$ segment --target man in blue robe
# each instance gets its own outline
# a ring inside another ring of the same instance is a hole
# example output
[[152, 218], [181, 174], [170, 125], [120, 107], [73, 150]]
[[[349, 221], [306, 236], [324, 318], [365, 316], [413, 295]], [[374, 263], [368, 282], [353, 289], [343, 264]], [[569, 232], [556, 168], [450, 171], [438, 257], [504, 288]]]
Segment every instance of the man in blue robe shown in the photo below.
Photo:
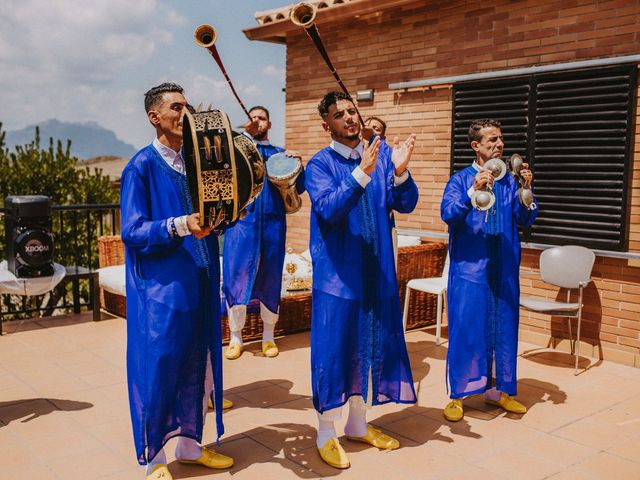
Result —
[[345, 433], [349, 439], [367, 443], [382, 449], [398, 449], [398, 441], [366, 423], [367, 406], [391, 402], [414, 403], [416, 398], [403, 329], [394, 261], [390, 221], [391, 211], [410, 213], [418, 202], [418, 189], [407, 169], [415, 143], [415, 135], [411, 135], [401, 147], [396, 137], [393, 150], [377, 136], [367, 145], [359, 139], [360, 127], [358, 115], [351, 98], [342, 92], [331, 92], [325, 96], [318, 107], [323, 127], [332, 137], [331, 145], [320, 151], [309, 161], [306, 171], [306, 187], [311, 200], [310, 250], [313, 263], [311, 357], [313, 401], [319, 420], [317, 446], [322, 460], [336, 468], [347, 468], [351, 464], [337, 438], [334, 421], [340, 418], [342, 406], [348, 402], [350, 407]]
[[213, 392], [218, 438], [223, 432], [222, 416], [222, 385], [218, 247], [217, 237], [198, 225], [199, 214], [193, 213], [181, 154], [183, 117], [188, 105], [181, 86], [165, 83], [149, 90], [145, 95], [145, 108], [150, 122], [156, 131], [156, 139], [132, 158], [123, 171], [121, 182], [122, 237], [126, 253], [127, 325], [127, 372], [133, 433], [138, 462], [147, 466], [147, 479], [171, 479], [163, 447], [170, 438], [179, 436], [175, 458], [182, 463], [196, 463], [211, 468], [229, 468], [234, 460], [201, 446], [207, 402]]
[[[285, 254], [286, 222], [284, 204], [278, 189], [270, 182], [265, 180], [263, 190], [248, 208], [246, 216], [225, 232], [223, 254], [223, 290], [226, 302], [230, 332], [230, 343], [224, 354], [227, 359], [237, 359], [243, 352], [242, 330], [245, 324], [248, 303], [254, 298], [260, 301], [260, 315], [263, 323], [262, 352], [267, 357], [276, 357], [279, 352], [274, 339], [274, 332], [280, 305], [283, 267]], [[251, 137], [264, 160], [268, 172], [270, 167], [269, 158], [276, 153], [285, 151], [282, 147], [272, 146], [267, 136], [271, 125], [268, 110], [262, 106], [254, 106], [249, 112], [251, 119], [257, 123], [257, 132]], [[296, 179], [296, 189], [298, 193], [304, 192], [304, 171]]]
[[[469, 129], [469, 142], [476, 155], [476, 160], [472, 165], [452, 176], [446, 186], [441, 204], [441, 217], [449, 225], [449, 244], [450, 266], [448, 284], [449, 345], [447, 358], [448, 378], [451, 400], [442, 412], [449, 421], [457, 421], [463, 418], [462, 397], [485, 392], [485, 402], [498, 405], [509, 412], [525, 413], [527, 408], [512, 397], [516, 394], [516, 370], [519, 312], [519, 284], [520, 244], [518, 228], [531, 226], [538, 214], [535, 202], [528, 209], [519, 201], [517, 193], [519, 185], [509, 173], [497, 182], [484, 164], [491, 159], [499, 159], [503, 153], [504, 145], [500, 122], [492, 119], [473, 120]], [[487, 211], [479, 211], [472, 206], [471, 197], [475, 191], [485, 188], [487, 184], [492, 185], [496, 203]], [[525, 162], [521, 174], [527, 183], [531, 185], [533, 177]], [[495, 375], [495, 389], [492, 383]]]

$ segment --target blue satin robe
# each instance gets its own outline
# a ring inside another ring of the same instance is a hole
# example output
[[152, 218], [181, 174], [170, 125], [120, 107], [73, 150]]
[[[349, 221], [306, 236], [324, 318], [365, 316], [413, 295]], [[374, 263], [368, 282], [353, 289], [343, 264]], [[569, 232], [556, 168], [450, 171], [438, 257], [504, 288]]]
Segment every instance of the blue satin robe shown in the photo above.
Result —
[[445, 189], [441, 205], [441, 217], [449, 226], [449, 245], [450, 265], [447, 296], [448, 300], [449, 343], [447, 359], [450, 398], [459, 398], [492, 389], [492, 365], [495, 358], [496, 388], [510, 395], [516, 395], [517, 340], [518, 342], [520, 244], [518, 226], [526, 227], [532, 225], [539, 210], [527, 210], [517, 199], [518, 184], [510, 174], [493, 184], [496, 201], [489, 214], [475, 210], [467, 192], [472, 185], [477, 171], [471, 165], [451, 177]]
[[166, 219], [192, 213], [185, 175], [178, 173], [167, 164], [153, 146], [149, 145], [138, 152], [124, 168], [121, 180], [122, 237], [126, 253], [127, 327], [127, 370], [130, 408], [136, 452], [139, 463], [144, 464], [151, 460], [170, 438], [179, 435], [202, 441], [205, 375], [208, 354], [213, 368], [214, 397], [218, 438], [223, 432], [222, 413], [222, 377], [218, 245], [215, 233], [198, 241], [193, 235], [172, 239], [167, 230]]
[[[263, 190], [247, 209], [247, 215], [233, 226], [225, 231], [223, 253], [223, 290], [226, 302], [231, 307], [238, 304], [246, 305], [253, 299], [259, 300], [273, 313], [278, 313], [281, 295], [282, 273], [285, 254], [286, 228], [286, 218], [283, 201], [277, 188], [265, 179]], [[284, 152], [283, 148], [267, 145], [255, 145], [266, 162], [267, 171], [269, 167], [268, 158], [278, 152]], [[304, 170], [297, 180], [296, 187], [298, 193], [304, 192]]]
[[[322, 412], [341, 406], [353, 395], [371, 396], [373, 405], [391, 402], [414, 403], [416, 398], [403, 330], [391, 235], [390, 216], [392, 209], [402, 213], [410, 213], [418, 202], [418, 188], [411, 177], [396, 188], [390, 148], [385, 145], [380, 150], [379, 158], [370, 182], [364, 190], [351, 174], [357, 163], [340, 155], [328, 147], [317, 153], [306, 166], [306, 185], [311, 201], [310, 249], [313, 265], [311, 356], [313, 402], [317, 411]], [[372, 392], [368, 392], [369, 371], [372, 379]]]

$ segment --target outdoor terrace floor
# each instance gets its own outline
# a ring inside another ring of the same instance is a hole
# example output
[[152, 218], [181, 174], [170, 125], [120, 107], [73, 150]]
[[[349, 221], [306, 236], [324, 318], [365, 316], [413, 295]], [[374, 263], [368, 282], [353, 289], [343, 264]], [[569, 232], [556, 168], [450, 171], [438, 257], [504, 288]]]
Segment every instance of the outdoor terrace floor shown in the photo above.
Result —
[[[441, 415], [448, 398], [444, 385], [446, 346], [435, 346], [431, 330], [410, 332], [406, 336], [419, 398], [417, 406], [387, 405], [369, 411], [371, 422], [401, 440], [401, 448], [387, 453], [341, 438], [352, 464], [350, 470], [335, 470], [321, 462], [315, 447], [316, 416], [311, 404], [308, 332], [278, 339], [281, 355], [273, 360], [261, 357], [259, 344], [250, 344], [240, 360], [224, 361], [225, 397], [235, 401], [235, 407], [224, 414], [226, 433], [218, 450], [235, 458], [237, 464], [228, 471], [213, 471], [197, 466], [184, 466], [173, 461], [174, 439], [168, 444], [169, 468], [175, 479], [311, 479], [329, 477], [368, 479], [640, 479], [640, 370], [604, 361], [576, 377], [570, 355], [546, 350], [519, 358], [519, 398], [530, 410], [524, 417], [501, 412], [474, 398], [468, 401], [465, 419], [453, 425]], [[125, 321], [103, 314], [104, 321], [93, 323], [89, 314], [5, 323], [7, 334], [0, 338], [0, 479], [144, 479], [144, 469], [135, 462], [127, 401], [125, 360]], [[205, 441], [214, 442], [214, 430], [209, 413]], [[537, 347], [520, 344], [521, 353]]]

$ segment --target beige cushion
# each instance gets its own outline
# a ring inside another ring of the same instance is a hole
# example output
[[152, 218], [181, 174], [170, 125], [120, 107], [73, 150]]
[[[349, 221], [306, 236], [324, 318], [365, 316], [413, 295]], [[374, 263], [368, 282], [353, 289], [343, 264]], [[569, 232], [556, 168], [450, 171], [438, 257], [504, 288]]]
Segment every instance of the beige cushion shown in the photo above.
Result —
[[100, 287], [109, 292], [114, 294], [126, 296], [126, 280], [125, 265], [121, 264], [98, 269]]
[[417, 236], [399, 235], [397, 237], [397, 246], [399, 247], [420, 245], [421, 243], [421, 238]]

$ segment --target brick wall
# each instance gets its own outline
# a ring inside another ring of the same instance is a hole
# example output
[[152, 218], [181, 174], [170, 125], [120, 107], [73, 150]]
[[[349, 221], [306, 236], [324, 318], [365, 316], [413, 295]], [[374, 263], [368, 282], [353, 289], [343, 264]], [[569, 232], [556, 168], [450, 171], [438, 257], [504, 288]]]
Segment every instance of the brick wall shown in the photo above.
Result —
[[[417, 2], [362, 18], [319, 25], [320, 33], [334, 64], [351, 92], [367, 88], [375, 89], [375, 102], [359, 104], [362, 115], [376, 114], [388, 121], [388, 138], [416, 133], [418, 140], [411, 171], [420, 189], [420, 202], [414, 214], [398, 216], [398, 227], [443, 232], [447, 230], [439, 216], [440, 199], [449, 174], [451, 142], [451, 89], [447, 86], [394, 92], [387, 88], [390, 83], [562, 62], [568, 62], [640, 53], [640, 1], [560, 1], [554, 0], [485, 2], [458, 0]], [[585, 312], [585, 354], [594, 352], [589, 347], [599, 336], [605, 358], [640, 367], [640, 262], [598, 257], [594, 271], [595, 283], [589, 288]], [[337, 85], [311, 42], [302, 31], [287, 37], [286, 147], [300, 152], [306, 160], [329, 143], [330, 138], [322, 129], [316, 106], [325, 92], [337, 89]], [[630, 251], [640, 251], [640, 130], [636, 128], [631, 197]], [[561, 321], [522, 313], [522, 338], [545, 345], [551, 331], [561, 337]], [[288, 219], [288, 243], [298, 250], [305, 249], [308, 241], [309, 202], [305, 193], [303, 210]], [[523, 294], [555, 296], [557, 290], [544, 288], [540, 282], [523, 278]], [[523, 269], [537, 268], [539, 252], [526, 250], [524, 254]]]

